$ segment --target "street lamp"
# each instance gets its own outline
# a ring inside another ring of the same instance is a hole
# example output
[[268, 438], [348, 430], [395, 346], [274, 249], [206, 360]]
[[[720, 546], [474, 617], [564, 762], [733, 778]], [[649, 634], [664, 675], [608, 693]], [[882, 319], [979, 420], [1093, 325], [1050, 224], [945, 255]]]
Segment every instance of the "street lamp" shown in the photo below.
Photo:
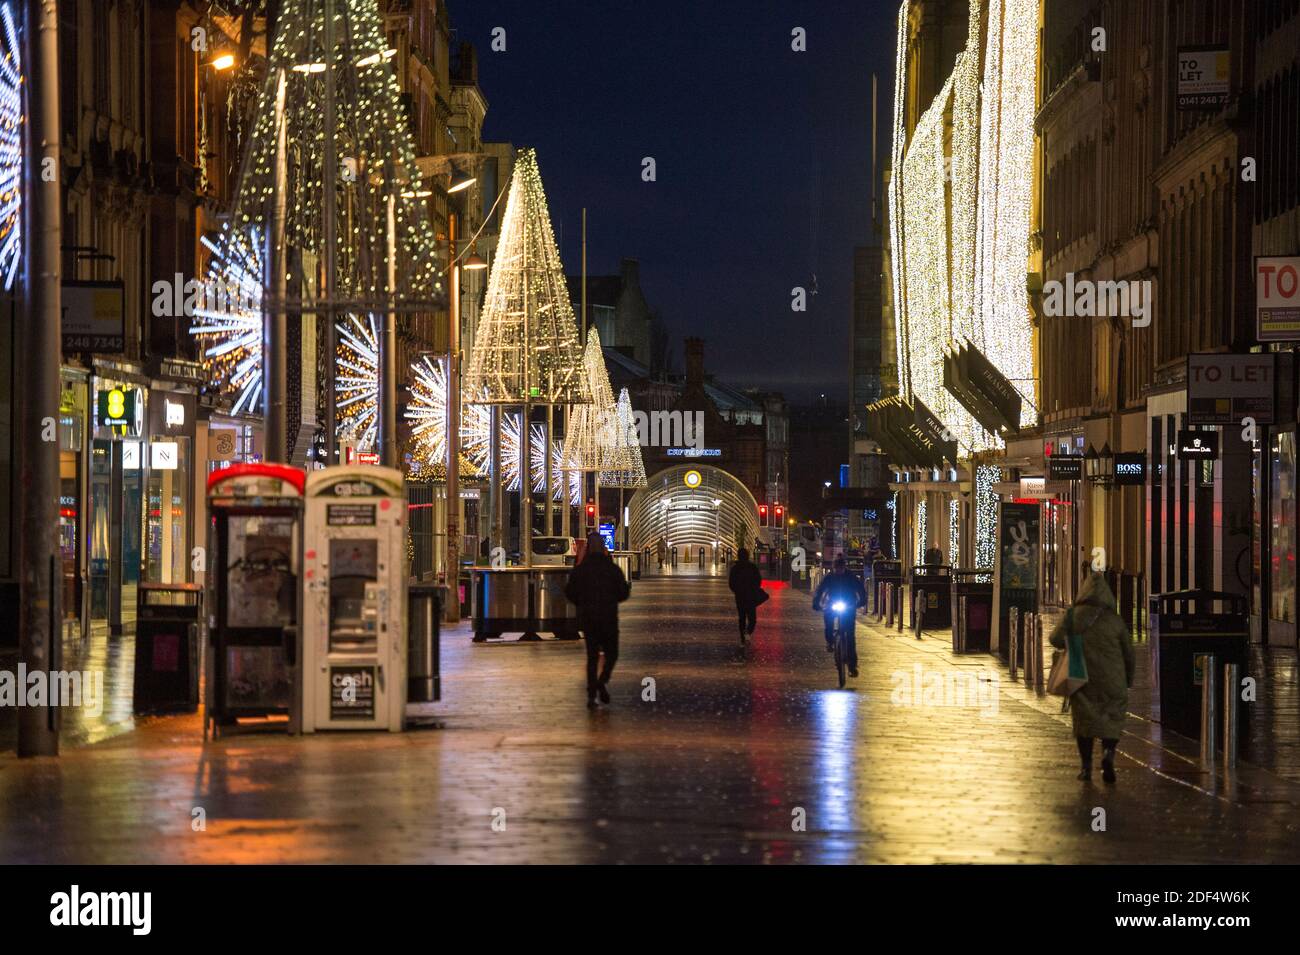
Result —
[[216, 71], [223, 71], [232, 67], [235, 63], [235, 58], [233, 54], [227, 53], [218, 56], [208, 64]]
[[459, 192], [467, 188], [477, 181], [477, 178], [458, 171], [453, 171], [450, 178], [449, 186], [447, 192], [450, 194]]

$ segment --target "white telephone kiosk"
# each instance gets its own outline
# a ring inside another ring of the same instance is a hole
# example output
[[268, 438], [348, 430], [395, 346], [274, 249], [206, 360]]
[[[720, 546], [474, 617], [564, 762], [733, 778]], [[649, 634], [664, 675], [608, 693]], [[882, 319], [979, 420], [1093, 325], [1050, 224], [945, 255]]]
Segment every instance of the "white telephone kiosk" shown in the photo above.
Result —
[[303, 562], [304, 595], [302, 633], [302, 731], [363, 729], [401, 731], [406, 697], [407, 634], [406, 499], [402, 474], [394, 469], [363, 465], [330, 467], [307, 474]]

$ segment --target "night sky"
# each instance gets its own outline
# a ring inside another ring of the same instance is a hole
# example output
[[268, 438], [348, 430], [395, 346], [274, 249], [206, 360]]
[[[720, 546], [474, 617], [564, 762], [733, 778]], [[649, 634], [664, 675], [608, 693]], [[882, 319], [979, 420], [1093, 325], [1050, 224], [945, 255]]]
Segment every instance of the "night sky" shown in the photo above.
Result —
[[[623, 2], [619, 0], [450, 0], [453, 41], [469, 40], [478, 48], [480, 86], [489, 103], [484, 139], [535, 147], [566, 272], [579, 272], [581, 208], [588, 207], [588, 274], [615, 274], [623, 257], [638, 258], [646, 299], [664, 316], [679, 369], [684, 335], [705, 337], [707, 369], [728, 383], [783, 391], [790, 400], [846, 400], [852, 299], [852, 248], [871, 239], [871, 75], [879, 75], [878, 157], [888, 157], [897, 2], [890, 0]], [[790, 309], [792, 286], [811, 288], [814, 273], [818, 291], [803, 314]], [[807, 53], [791, 51], [791, 30], [807, 30]], [[657, 182], [641, 181], [644, 156], [656, 158]], [[492, 29], [505, 27], [507, 51], [491, 51]]]

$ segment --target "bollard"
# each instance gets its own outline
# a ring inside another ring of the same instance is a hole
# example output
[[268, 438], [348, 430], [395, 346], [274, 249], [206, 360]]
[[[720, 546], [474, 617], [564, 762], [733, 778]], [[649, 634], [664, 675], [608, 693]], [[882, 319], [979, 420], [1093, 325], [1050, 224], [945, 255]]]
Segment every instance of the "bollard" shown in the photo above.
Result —
[[880, 611], [880, 615], [883, 620], [887, 618], [886, 627], [888, 628], [893, 626], [893, 595], [892, 591], [893, 587], [892, 583], [886, 583], [884, 593], [885, 606]]
[[1022, 621], [1023, 649], [1022, 665], [1024, 685], [1028, 688], [1032, 687], [1034, 659], [1033, 635], [1036, 631], [1037, 614], [1033, 612], [1025, 613]]
[[1019, 608], [1011, 607], [1008, 613], [1009, 667], [1009, 679], [1014, 683], [1018, 677], [1018, 650], [1020, 623], [1019, 618]]
[[896, 585], [895, 596], [896, 618], [896, 628], [898, 632], [902, 632], [903, 628], [903, 586], [901, 582]]
[[1233, 663], [1224, 665], [1223, 710], [1223, 729], [1224, 767], [1230, 769], [1236, 767], [1238, 756], [1238, 722], [1239, 708], [1237, 702], [1237, 695], [1240, 684], [1240, 665]]
[[1045, 695], [1045, 681], [1042, 621], [1036, 618], [1034, 646], [1035, 650], [1035, 658], [1033, 688], [1038, 695]]
[[1202, 702], [1201, 725], [1201, 765], [1210, 769], [1215, 765], [1217, 758], [1218, 708], [1219, 702], [1217, 680], [1217, 657], [1212, 654], [1202, 655]]
[[966, 603], [968, 599], [966, 595], [962, 595], [957, 598], [957, 626], [954, 632], [954, 649], [956, 653], [965, 653], [966, 645]]

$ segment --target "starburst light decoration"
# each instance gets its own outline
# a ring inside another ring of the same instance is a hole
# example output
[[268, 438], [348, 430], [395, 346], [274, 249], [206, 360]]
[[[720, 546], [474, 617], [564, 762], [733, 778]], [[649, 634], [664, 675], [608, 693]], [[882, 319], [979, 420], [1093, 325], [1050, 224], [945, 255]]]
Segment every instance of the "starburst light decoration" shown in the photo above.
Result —
[[[401, 308], [437, 308], [446, 298], [437, 274], [436, 244], [426, 204], [433, 191], [421, 182], [413, 141], [376, 0], [334, 0], [334, 46], [326, 49], [324, 0], [283, 0], [229, 223], [209, 249], [208, 283], [242, 288], [250, 280], [264, 286], [264, 251], [276, 173], [281, 115], [283, 119], [286, 173], [284, 246], [300, 253], [289, 260], [321, 257], [326, 232], [336, 235], [335, 302], [345, 305], [342, 325], [356, 328], [360, 347], [327, 358], [365, 365], [365, 338], [389, 305]], [[196, 313], [192, 332], [203, 344], [203, 358], [213, 378], [235, 397], [241, 411], [259, 411], [262, 388], [260, 330], [253, 337], [251, 308], [242, 308], [228, 318]], [[297, 296], [309, 301], [319, 285], [320, 275], [289, 275], [289, 309]], [[374, 420], [365, 421], [366, 407], [357, 407], [352, 417], [340, 417], [341, 425], [373, 440]], [[326, 73], [333, 73], [335, 90], [334, 128], [325, 127]], [[338, 158], [335, 179], [325, 182], [326, 141]], [[325, 195], [334, 193], [335, 220], [324, 222]], [[348, 397], [371, 390], [364, 382], [353, 381]], [[368, 399], [359, 396], [352, 404], [365, 405]], [[391, 259], [387, 236], [393, 234]]]

